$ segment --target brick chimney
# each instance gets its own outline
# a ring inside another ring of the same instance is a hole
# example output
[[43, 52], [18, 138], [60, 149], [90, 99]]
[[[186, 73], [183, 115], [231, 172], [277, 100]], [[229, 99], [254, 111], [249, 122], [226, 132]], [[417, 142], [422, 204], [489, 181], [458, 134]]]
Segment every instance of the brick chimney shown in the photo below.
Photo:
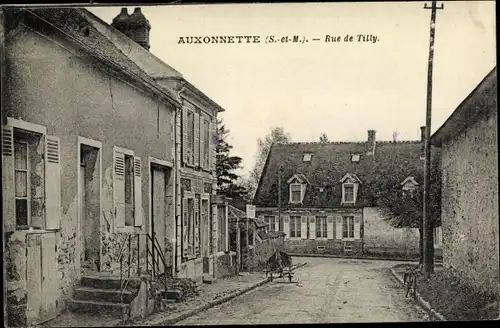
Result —
[[130, 16], [126, 8], [122, 8], [120, 14], [115, 17], [111, 25], [147, 50], [150, 50], [149, 34], [151, 27], [149, 22], [146, 18], [141, 11], [141, 8], [137, 7]]
[[426, 126], [422, 126], [420, 127], [421, 133], [421, 148], [420, 157], [423, 158], [425, 157], [425, 146], [426, 130]]
[[375, 155], [376, 137], [376, 131], [374, 130], [368, 130], [368, 138], [366, 146], [366, 154], [374, 156]]

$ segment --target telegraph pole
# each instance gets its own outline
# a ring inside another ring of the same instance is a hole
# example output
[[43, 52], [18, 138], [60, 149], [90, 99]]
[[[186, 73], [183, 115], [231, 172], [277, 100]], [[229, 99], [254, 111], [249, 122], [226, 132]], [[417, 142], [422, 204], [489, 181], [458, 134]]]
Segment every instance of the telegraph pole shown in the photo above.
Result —
[[423, 254], [424, 276], [427, 280], [433, 270], [434, 263], [433, 254], [429, 254], [429, 250], [433, 248], [433, 239], [428, 237], [433, 233], [430, 223], [429, 212], [430, 190], [430, 175], [431, 157], [430, 138], [431, 124], [432, 102], [432, 81], [433, 65], [436, 15], [437, 9], [444, 9], [444, 5], [437, 7], [436, 1], [432, 1], [430, 8], [425, 4], [424, 9], [431, 9], [430, 36], [429, 56], [428, 63], [427, 92], [426, 120], [425, 139], [425, 151], [424, 172], [423, 217]]
[[281, 163], [278, 167], [278, 226], [280, 230], [282, 225], [281, 220], [281, 170], [282, 168]]

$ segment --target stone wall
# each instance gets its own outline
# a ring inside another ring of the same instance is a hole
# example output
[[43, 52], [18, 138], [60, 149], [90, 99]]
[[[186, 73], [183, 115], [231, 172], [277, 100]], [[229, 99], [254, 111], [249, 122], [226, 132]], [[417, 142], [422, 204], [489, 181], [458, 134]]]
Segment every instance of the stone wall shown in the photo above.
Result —
[[[349, 241], [321, 239], [307, 240], [297, 240], [292, 239], [288, 240], [285, 240], [285, 250], [287, 253], [306, 254], [317, 254], [340, 255], [347, 255], [362, 254], [362, 244], [361, 240]], [[352, 247], [350, 252], [344, 249], [344, 245]]]
[[499, 235], [498, 190], [498, 156], [497, 133], [497, 108], [492, 108], [489, 118], [469, 127], [458, 136], [444, 145], [441, 152], [442, 156], [442, 217], [443, 255], [444, 267], [464, 283], [485, 292], [499, 295], [499, 260], [498, 255]]

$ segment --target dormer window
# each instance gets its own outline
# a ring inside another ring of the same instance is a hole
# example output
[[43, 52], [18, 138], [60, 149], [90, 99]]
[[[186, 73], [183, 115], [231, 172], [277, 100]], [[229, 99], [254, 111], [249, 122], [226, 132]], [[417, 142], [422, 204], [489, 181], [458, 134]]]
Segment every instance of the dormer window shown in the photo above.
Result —
[[353, 204], [356, 202], [357, 194], [359, 186], [361, 183], [360, 179], [354, 174], [347, 173], [340, 181], [342, 184], [342, 204]]
[[289, 185], [289, 196], [290, 194], [289, 202], [293, 204], [298, 204], [303, 202], [304, 197], [306, 189], [306, 187], [309, 182], [306, 177], [302, 174], [294, 174], [287, 182]]
[[303, 156], [303, 161], [306, 162], [310, 162], [312, 158], [312, 154], [310, 153], [305, 153]]
[[415, 191], [419, 185], [414, 178], [414, 177], [409, 176], [401, 183], [403, 196], [406, 195], [408, 195], [413, 198]]

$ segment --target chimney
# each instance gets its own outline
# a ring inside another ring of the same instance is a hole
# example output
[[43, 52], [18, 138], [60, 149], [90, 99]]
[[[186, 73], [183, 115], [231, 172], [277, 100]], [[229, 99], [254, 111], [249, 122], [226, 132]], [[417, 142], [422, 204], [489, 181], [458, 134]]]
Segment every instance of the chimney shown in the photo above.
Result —
[[149, 34], [151, 27], [149, 22], [146, 18], [141, 11], [140, 7], [135, 8], [133, 14], [129, 18], [129, 37], [134, 41], [140, 45], [147, 50], [151, 49], [150, 48], [149, 38]]
[[375, 153], [376, 139], [376, 131], [374, 130], [368, 130], [368, 139], [366, 148], [367, 150], [367, 155], [372, 155], [373, 157]]
[[122, 8], [120, 13], [113, 19], [112, 26], [121, 32], [132, 40], [140, 45], [147, 50], [151, 49], [150, 48], [149, 39], [149, 32], [151, 28], [149, 21], [145, 17], [141, 11], [141, 8], [137, 7], [131, 15], [128, 14], [127, 8]]
[[420, 158], [425, 158], [425, 148], [426, 130], [426, 126], [422, 126], [420, 127], [421, 133], [421, 147]]

